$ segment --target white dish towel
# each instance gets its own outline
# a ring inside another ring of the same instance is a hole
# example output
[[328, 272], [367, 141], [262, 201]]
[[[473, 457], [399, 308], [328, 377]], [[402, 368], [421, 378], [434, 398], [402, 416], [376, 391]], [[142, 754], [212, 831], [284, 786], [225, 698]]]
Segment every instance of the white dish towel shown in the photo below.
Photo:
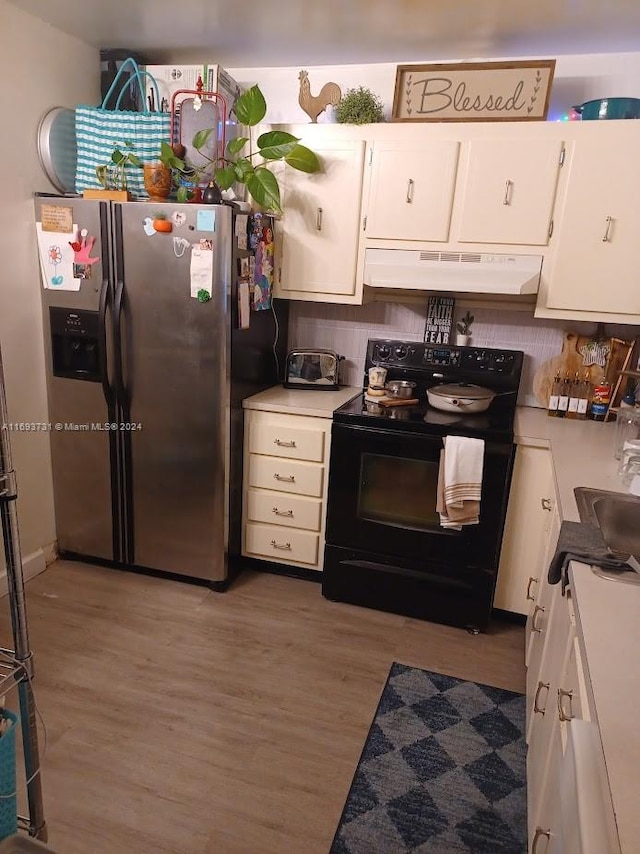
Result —
[[479, 517], [484, 456], [484, 440], [458, 436], [445, 436], [444, 447], [441, 452], [437, 496], [437, 509], [442, 527], [461, 530], [463, 525], [479, 524]]

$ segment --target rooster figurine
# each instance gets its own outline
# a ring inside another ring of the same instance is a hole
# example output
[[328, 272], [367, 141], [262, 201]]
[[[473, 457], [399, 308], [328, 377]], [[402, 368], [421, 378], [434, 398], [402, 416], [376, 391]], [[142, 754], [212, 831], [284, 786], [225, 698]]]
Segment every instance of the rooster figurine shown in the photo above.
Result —
[[339, 86], [333, 82], [325, 83], [317, 97], [311, 94], [307, 70], [301, 70], [299, 74], [300, 85], [299, 98], [299, 104], [305, 113], [310, 117], [312, 122], [316, 124], [318, 115], [324, 111], [328, 105], [336, 106], [341, 98], [341, 91]]

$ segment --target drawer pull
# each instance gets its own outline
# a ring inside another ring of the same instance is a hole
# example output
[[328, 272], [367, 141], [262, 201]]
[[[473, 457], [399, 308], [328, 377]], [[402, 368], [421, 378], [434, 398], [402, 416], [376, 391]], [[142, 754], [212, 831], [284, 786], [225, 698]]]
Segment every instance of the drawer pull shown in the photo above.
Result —
[[294, 440], [288, 441], [284, 441], [277, 438], [274, 440], [274, 444], [280, 447], [295, 448], [296, 444]]
[[551, 836], [550, 829], [545, 830], [538, 826], [535, 830], [533, 841], [532, 840], [531, 854], [536, 854], [538, 841], [541, 837], [545, 837], [548, 841]]
[[533, 577], [529, 577], [526, 595], [526, 599], [533, 602], [535, 597], [531, 594], [531, 590], [532, 584], [537, 584], [537, 578]]
[[605, 227], [605, 232], [602, 238], [602, 242], [610, 242], [610, 238], [611, 230], [613, 219], [611, 216], [607, 216], [605, 222], [606, 226]]
[[290, 509], [285, 511], [281, 511], [276, 507], [272, 507], [272, 511], [275, 515], [283, 517], [287, 517], [292, 518], [294, 514], [293, 510]]
[[273, 539], [270, 542], [270, 543], [274, 549], [284, 550], [291, 551], [291, 543], [279, 543]]
[[322, 228], [323, 212], [323, 208], [319, 207], [317, 208], [316, 223], [316, 230], [321, 232]]
[[[563, 722], [572, 720], [573, 716], [571, 706], [573, 694], [573, 691], [568, 691], [559, 688], [557, 692], [558, 696], [557, 700], [558, 714], [559, 720]], [[564, 698], [568, 698], [569, 702], [569, 712], [565, 712], [563, 701]]]
[[538, 614], [545, 612], [545, 608], [541, 606], [536, 605], [533, 612], [532, 621], [532, 631], [538, 633], [542, 632], [542, 627], [536, 624], [536, 618]]
[[285, 482], [294, 483], [296, 478], [292, 475], [288, 476], [283, 476], [277, 473], [274, 473], [273, 478], [281, 482]]
[[551, 512], [552, 510], [552, 504], [551, 499], [547, 498], [542, 498], [541, 501], [541, 505], [543, 510]]
[[538, 707], [538, 701], [541, 689], [549, 690], [550, 683], [545, 683], [539, 680], [536, 690], [533, 707], [533, 712], [544, 715], [546, 708], [546, 700], [545, 703], [545, 707]]

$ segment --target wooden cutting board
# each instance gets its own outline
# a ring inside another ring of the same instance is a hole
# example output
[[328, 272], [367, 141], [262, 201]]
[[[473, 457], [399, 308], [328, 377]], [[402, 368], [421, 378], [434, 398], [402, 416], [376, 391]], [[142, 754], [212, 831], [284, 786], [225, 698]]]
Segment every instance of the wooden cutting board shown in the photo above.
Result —
[[607, 379], [614, 387], [619, 373], [628, 360], [632, 342], [627, 342], [616, 338], [602, 339], [610, 348], [604, 368], [600, 364], [585, 365], [583, 350], [594, 344], [594, 336], [580, 336], [573, 332], [566, 331], [564, 334], [562, 352], [541, 365], [534, 377], [533, 386], [534, 394], [540, 405], [546, 408], [555, 376], [558, 371], [563, 378], [567, 372], [572, 379], [577, 371], [581, 379], [588, 373], [592, 385], [600, 381], [605, 370]]

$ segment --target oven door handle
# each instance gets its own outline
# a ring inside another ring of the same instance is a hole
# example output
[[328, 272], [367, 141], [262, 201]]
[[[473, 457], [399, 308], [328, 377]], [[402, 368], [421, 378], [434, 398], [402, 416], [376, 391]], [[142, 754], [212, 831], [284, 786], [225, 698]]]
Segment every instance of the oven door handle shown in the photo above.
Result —
[[[379, 445], [375, 452], [384, 453], [384, 444], [388, 441], [396, 445], [402, 444], [408, 452], [413, 443], [420, 444], [425, 451], [431, 446], [432, 450], [443, 449], [445, 435], [454, 435], [461, 436], [468, 435], [462, 430], [451, 430], [449, 434], [442, 435], [382, 428], [348, 424], [334, 421], [333, 426], [333, 436], [353, 443], [358, 450], [362, 449], [363, 443], [367, 443], [367, 449], [370, 450], [373, 444]], [[485, 460], [490, 456], [511, 456], [515, 447], [510, 436], [504, 443], [485, 439]]]

